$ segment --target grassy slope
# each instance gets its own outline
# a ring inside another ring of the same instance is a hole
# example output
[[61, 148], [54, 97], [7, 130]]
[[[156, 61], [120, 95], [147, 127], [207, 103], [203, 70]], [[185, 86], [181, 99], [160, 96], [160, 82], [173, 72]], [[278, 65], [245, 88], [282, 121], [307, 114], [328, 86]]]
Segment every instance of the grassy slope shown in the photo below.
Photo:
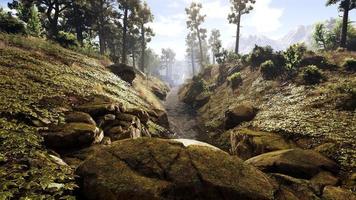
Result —
[[[107, 60], [89, 57], [60, 47], [60, 46], [41, 39], [33, 38], [26, 38], [14, 35], [0, 34], [0, 169], [0, 199], [27, 197], [33, 197], [47, 199], [63, 197], [72, 192], [74, 185], [72, 170], [64, 166], [60, 166], [50, 159], [48, 152], [41, 144], [42, 140], [33, 125], [60, 121], [64, 111], [71, 110], [72, 106], [89, 99], [96, 95], [107, 97], [114, 101], [120, 102], [129, 107], [139, 107], [147, 110], [152, 106], [143, 99], [126, 83], [105, 69], [104, 64], [109, 64]], [[157, 101], [152, 97], [152, 101]]]
[[[289, 82], [283, 83], [275, 81], [265, 81], [259, 72], [251, 72], [249, 67], [245, 67], [241, 72], [244, 82], [243, 86], [234, 91], [226, 83], [218, 88], [213, 92], [210, 102], [199, 110], [202, 123], [208, 126], [215, 127], [223, 120], [225, 111], [230, 107], [243, 102], [251, 102], [260, 109], [255, 119], [251, 122], [243, 125], [267, 131], [284, 133], [287, 136], [296, 139], [304, 138], [313, 141], [307, 144], [313, 146], [329, 141], [337, 144], [335, 148], [330, 150], [331, 154], [330, 156], [339, 161], [344, 166], [352, 168], [356, 168], [356, 143], [356, 116], [355, 111], [348, 111], [339, 109], [337, 105], [342, 105], [345, 98], [349, 98], [348, 90], [356, 90], [356, 74], [346, 73], [341, 69], [334, 71], [323, 70], [324, 75], [327, 77], [328, 81], [316, 86], [304, 86]], [[326, 56], [330, 61], [340, 65], [344, 57], [356, 57], [356, 54], [344, 53], [333, 53]]]

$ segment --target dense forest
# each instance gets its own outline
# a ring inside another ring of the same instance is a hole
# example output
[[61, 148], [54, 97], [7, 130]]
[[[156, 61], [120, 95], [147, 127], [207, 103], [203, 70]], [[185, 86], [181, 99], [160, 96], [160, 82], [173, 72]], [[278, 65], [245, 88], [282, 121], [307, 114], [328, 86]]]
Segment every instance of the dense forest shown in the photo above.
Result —
[[[1, 0], [0, 18], [0, 200], [25, 199], [134, 199], [168, 199], [313, 200], [356, 200], [356, 49], [355, 0], [320, 0], [312, 5], [298, 5], [302, 7], [316, 6], [320, 9], [335, 8], [333, 18], [310, 22], [310, 30], [298, 34], [280, 47], [265, 37], [249, 41], [250, 47], [247, 53], [245, 36], [252, 22], [249, 17], [261, 11], [260, 0], [234, 0], [200, 1], [173, 1], [164, 5], [159, 1], [127, 0]], [[225, 11], [219, 25], [233, 26], [233, 41], [230, 45], [226, 38], [226, 30], [214, 26], [206, 9], [212, 6], [224, 5]], [[181, 29], [181, 40], [168, 44], [156, 22], [166, 20], [167, 33]], [[180, 13], [174, 17], [183, 22], [184, 27], [170, 27], [166, 8], [179, 8]], [[323, 16], [320, 10], [315, 10], [315, 15]], [[179, 48], [182, 42], [185, 49]]]

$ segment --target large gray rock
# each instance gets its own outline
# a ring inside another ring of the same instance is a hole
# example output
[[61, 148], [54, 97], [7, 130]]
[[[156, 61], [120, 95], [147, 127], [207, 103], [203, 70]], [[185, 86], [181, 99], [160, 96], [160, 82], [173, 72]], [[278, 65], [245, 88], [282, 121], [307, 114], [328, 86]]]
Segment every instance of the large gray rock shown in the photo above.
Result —
[[252, 158], [244, 162], [253, 165], [258, 168], [265, 172], [280, 173], [295, 177], [301, 178], [305, 178], [309, 179], [317, 174], [322, 171], [329, 171], [335, 173], [337, 173], [340, 167], [333, 161], [316, 152], [311, 150], [293, 149], [289, 149], [287, 150], [281, 150], [263, 154]]
[[129, 84], [133, 84], [132, 83], [136, 77], [136, 72], [134, 68], [130, 66], [123, 64], [116, 64], [109, 66], [110, 71], [119, 77], [123, 80], [129, 83]]
[[89, 146], [93, 144], [100, 143], [104, 136], [102, 131], [94, 125], [82, 123], [69, 123], [62, 125], [52, 127], [48, 130], [41, 132], [41, 134], [44, 138], [45, 145], [50, 148], [61, 150], [78, 149]]
[[213, 149], [209, 147], [195, 146], [184, 147], [182, 143], [176, 142], [169, 140], [140, 138], [135, 140], [123, 140], [115, 142], [110, 146], [104, 147], [79, 166], [76, 172], [81, 178], [81, 193], [84, 199], [106, 200], [127, 199], [136, 200], [150, 199], [148, 200], [158, 199], [162, 200], [169, 199], [242, 199], [246, 200], [253, 199], [259, 200], [270, 199], [274, 199], [275, 188], [268, 177], [260, 171], [253, 167], [242, 162], [239, 158], [231, 156], [219, 150]]

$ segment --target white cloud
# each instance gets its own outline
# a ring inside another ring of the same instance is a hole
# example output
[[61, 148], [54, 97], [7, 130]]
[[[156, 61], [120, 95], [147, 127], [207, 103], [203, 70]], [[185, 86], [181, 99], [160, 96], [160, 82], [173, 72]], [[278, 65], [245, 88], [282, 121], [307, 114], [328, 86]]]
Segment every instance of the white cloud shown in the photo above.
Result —
[[173, 15], [168, 17], [160, 16], [156, 17], [156, 20], [152, 23], [150, 25], [153, 29], [157, 36], [170, 37], [175, 37], [180, 35], [184, 33], [185, 27], [185, 15], [183, 14], [179, 14], [177, 15]]
[[229, 5], [225, 3], [225, 4], [220, 0], [214, 0], [216, 1], [207, 2], [203, 4], [203, 6], [202, 13], [206, 15], [208, 19], [219, 19], [223, 20], [227, 19], [228, 12], [230, 11], [229, 9]]
[[284, 10], [279, 8], [272, 8], [270, 4], [271, 4], [271, 0], [259, 0], [261, 1], [257, 1], [255, 5], [250, 17], [249, 16], [249, 20], [246, 21], [247, 26], [251, 26], [255, 28], [259, 33], [270, 33], [275, 31], [282, 26], [281, 22], [280, 20], [283, 14]]

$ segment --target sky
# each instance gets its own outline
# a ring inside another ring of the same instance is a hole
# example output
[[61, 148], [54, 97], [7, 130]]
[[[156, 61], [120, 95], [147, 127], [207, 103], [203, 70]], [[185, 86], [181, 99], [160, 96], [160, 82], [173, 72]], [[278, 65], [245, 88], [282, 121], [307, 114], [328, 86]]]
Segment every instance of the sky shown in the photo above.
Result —
[[[332, 18], [341, 16], [338, 11], [336, 6], [325, 7], [326, 0], [257, 0], [253, 11], [249, 14], [242, 17], [242, 27], [241, 32], [242, 36], [257, 35], [262, 35], [274, 39], [278, 39], [297, 27], [301, 25], [309, 25]], [[183, 60], [185, 53], [185, 37], [187, 34], [185, 8], [189, 6], [192, 0], [146, 0], [154, 15], [154, 22], [150, 25], [153, 29], [156, 35], [148, 46], [156, 51], [159, 55], [162, 48], [170, 48], [175, 51], [179, 60]], [[219, 29], [222, 35], [223, 47], [229, 47], [234, 43], [236, 30], [236, 26], [228, 23], [227, 16], [230, 11], [229, 0], [193, 0], [196, 2], [201, 2], [203, 5], [202, 13], [207, 15], [205, 22], [201, 27], [207, 28], [209, 33], [213, 29]], [[356, 21], [356, 11], [354, 10], [350, 13], [352, 21]], [[0, 5], [6, 7], [8, 0], [0, 0]]]

